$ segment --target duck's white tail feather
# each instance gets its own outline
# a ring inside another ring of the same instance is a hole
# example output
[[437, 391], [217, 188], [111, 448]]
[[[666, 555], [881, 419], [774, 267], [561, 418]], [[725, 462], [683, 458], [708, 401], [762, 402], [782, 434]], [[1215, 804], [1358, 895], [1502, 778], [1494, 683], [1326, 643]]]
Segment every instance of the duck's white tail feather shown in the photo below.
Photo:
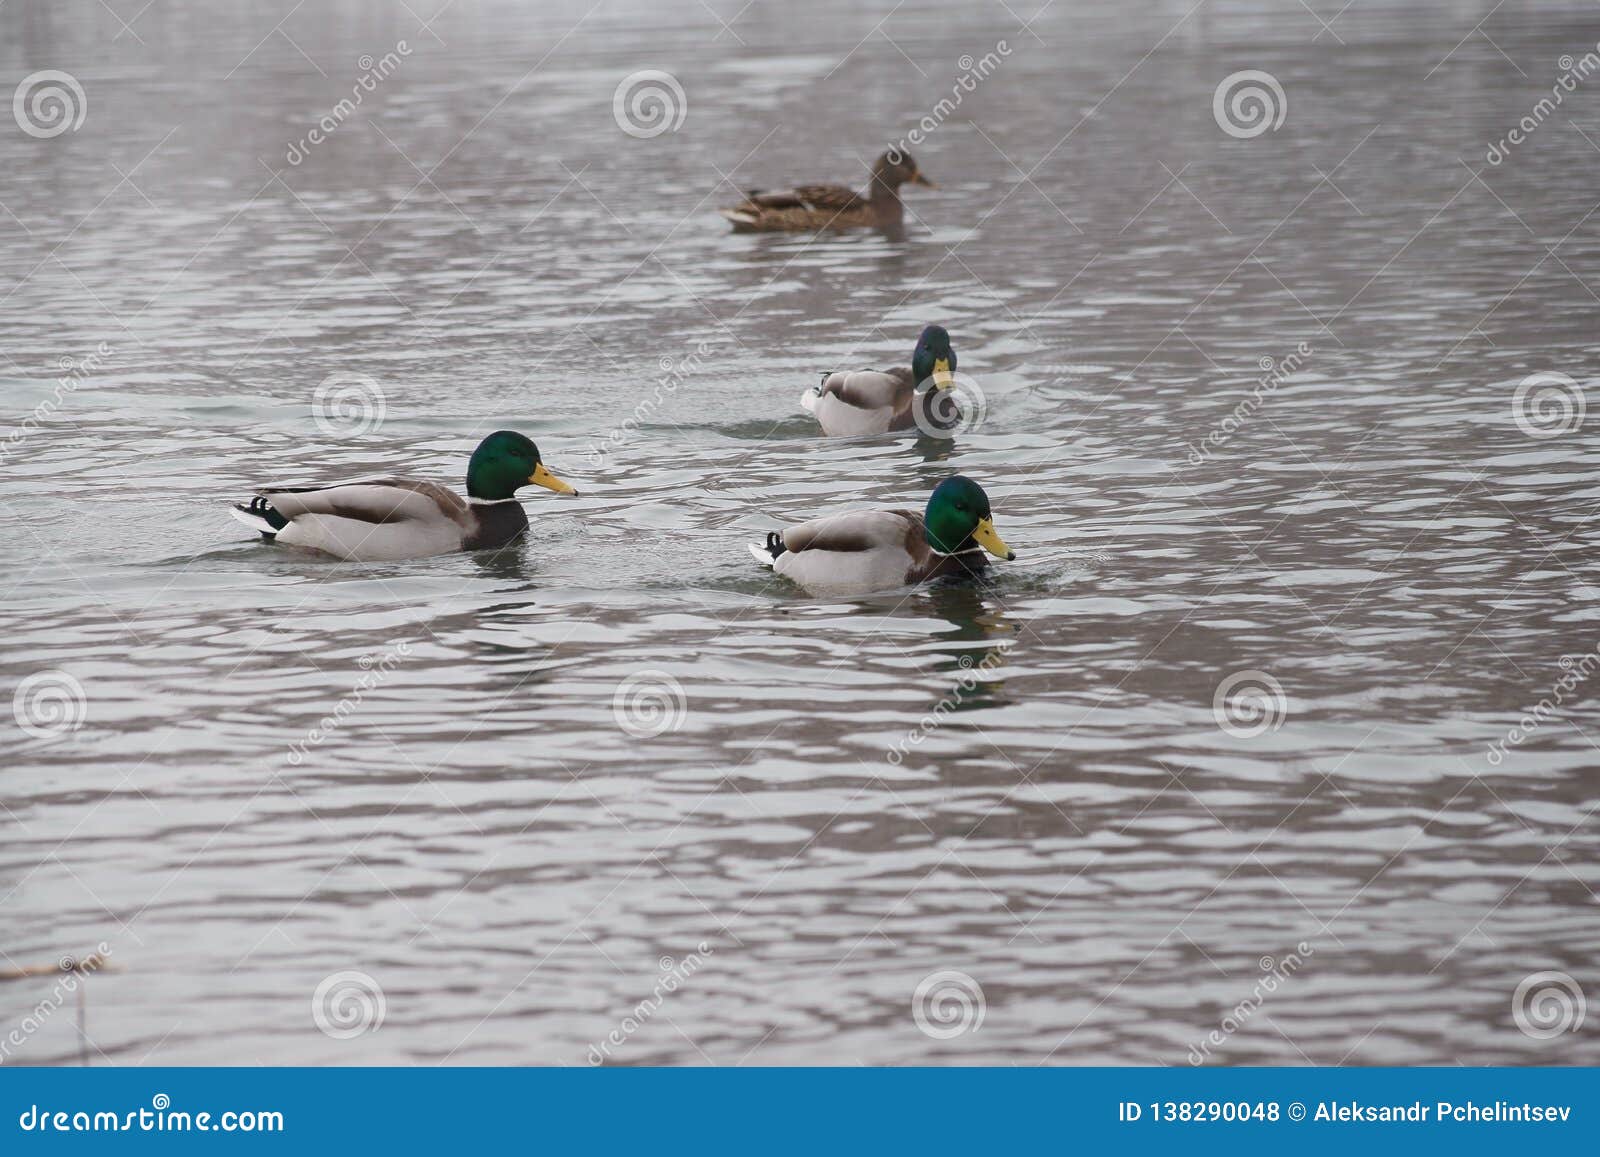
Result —
[[229, 507], [229, 512], [240, 522], [266, 535], [274, 535], [278, 534], [278, 528], [273, 527], [265, 518], [235, 505]]
[[816, 387], [805, 390], [800, 399], [800, 406], [809, 412], [815, 413], [817, 404], [821, 396], [820, 392]]
[[747, 543], [747, 547], [758, 563], [769, 569], [774, 567], [774, 559], [764, 545], [756, 543]]

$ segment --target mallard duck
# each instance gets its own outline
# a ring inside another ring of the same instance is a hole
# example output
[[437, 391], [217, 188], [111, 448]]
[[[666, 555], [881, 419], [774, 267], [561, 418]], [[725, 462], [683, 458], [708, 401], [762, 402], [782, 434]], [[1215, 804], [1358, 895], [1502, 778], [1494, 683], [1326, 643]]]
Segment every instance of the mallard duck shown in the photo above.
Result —
[[230, 513], [270, 541], [319, 551], [350, 561], [387, 561], [425, 557], [462, 550], [490, 549], [506, 545], [522, 535], [530, 523], [514, 492], [524, 485], [537, 485], [563, 495], [578, 492], [546, 470], [535, 443], [517, 432], [498, 431], [484, 438], [472, 455], [466, 472], [467, 500], [435, 483], [401, 478], [383, 478], [322, 487], [262, 488], [248, 504], [235, 504]]
[[841, 185], [804, 185], [782, 190], [750, 190], [741, 204], [717, 210], [732, 223], [735, 232], [800, 231], [869, 227], [890, 228], [901, 226], [904, 211], [898, 188], [906, 182], [935, 188], [934, 183], [922, 174], [915, 160], [908, 154], [892, 148], [875, 161], [867, 190], [862, 194]]
[[[946, 329], [930, 324], [920, 334], [909, 368], [823, 373], [821, 384], [802, 395], [801, 405], [815, 415], [826, 435], [854, 436], [917, 428], [929, 433], [956, 427], [962, 416], [952, 389], [957, 360]], [[917, 386], [925, 382], [928, 388], [918, 391]]]
[[989, 499], [979, 484], [962, 475], [944, 479], [932, 493], [922, 516], [906, 510], [853, 511], [817, 519], [768, 534], [764, 544], [748, 544], [757, 561], [815, 593], [884, 590], [944, 577], [975, 575], [987, 566], [983, 551], [1010, 562], [1017, 557], [994, 530]]

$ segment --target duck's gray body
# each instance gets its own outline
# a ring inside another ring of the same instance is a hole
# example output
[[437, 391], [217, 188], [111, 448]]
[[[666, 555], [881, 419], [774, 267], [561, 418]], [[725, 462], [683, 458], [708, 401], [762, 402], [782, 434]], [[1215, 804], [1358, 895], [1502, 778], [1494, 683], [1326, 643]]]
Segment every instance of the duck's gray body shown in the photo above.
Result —
[[981, 572], [988, 565], [980, 547], [953, 554], [937, 553], [927, 541], [923, 516], [907, 510], [867, 510], [842, 513], [801, 523], [770, 536], [768, 546], [753, 544], [749, 547], [758, 561], [814, 593], [862, 593], [892, 589], [950, 575], [969, 575]]
[[322, 552], [349, 561], [394, 561], [505, 545], [524, 533], [528, 525], [525, 511], [515, 498], [494, 502], [468, 501], [444, 487], [429, 482], [406, 479], [377, 479], [324, 487], [261, 489], [251, 507], [234, 506], [235, 517], [280, 544]]
[[899, 368], [888, 370], [862, 370], [824, 374], [820, 386], [804, 393], [800, 404], [817, 418], [824, 434], [831, 436], [861, 436], [920, 428], [930, 433], [956, 426], [961, 416], [952, 393], [942, 393], [936, 384], [918, 392], [911, 369]]

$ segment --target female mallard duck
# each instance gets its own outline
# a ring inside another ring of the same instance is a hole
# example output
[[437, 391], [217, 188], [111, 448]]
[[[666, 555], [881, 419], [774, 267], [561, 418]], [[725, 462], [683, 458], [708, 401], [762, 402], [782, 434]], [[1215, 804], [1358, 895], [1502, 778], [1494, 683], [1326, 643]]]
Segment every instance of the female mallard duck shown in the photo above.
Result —
[[805, 185], [783, 190], [750, 190], [742, 204], [717, 210], [733, 225], [734, 232], [803, 231], [868, 227], [894, 229], [902, 225], [904, 210], [899, 194], [900, 185], [908, 183], [934, 187], [909, 154], [891, 148], [875, 161], [867, 190], [862, 194], [840, 185]]
[[957, 360], [946, 329], [932, 324], [921, 332], [910, 366], [881, 371], [870, 370], [824, 373], [820, 386], [810, 389], [801, 397], [801, 405], [816, 416], [824, 434], [835, 436], [867, 435], [916, 428], [931, 434], [958, 426], [962, 416], [952, 388]]
[[349, 561], [387, 561], [427, 557], [456, 551], [497, 548], [520, 538], [530, 524], [515, 491], [531, 483], [565, 495], [578, 492], [545, 469], [537, 446], [522, 434], [500, 430], [486, 437], [472, 454], [466, 476], [468, 500], [435, 483], [401, 478], [386, 478], [321, 487], [260, 489], [250, 503], [233, 506], [234, 517], [259, 531], [266, 540], [327, 553]]
[[930, 497], [923, 516], [904, 510], [853, 511], [810, 521], [768, 534], [765, 545], [750, 544], [749, 548], [760, 563], [793, 580], [813, 593], [885, 590], [944, 577], [976, 575], [987, 566], [983, 551], [1010, 562], [1016, 556], [994, 529], [989, 500], [980, 485], [959, 474], [942, 481]]

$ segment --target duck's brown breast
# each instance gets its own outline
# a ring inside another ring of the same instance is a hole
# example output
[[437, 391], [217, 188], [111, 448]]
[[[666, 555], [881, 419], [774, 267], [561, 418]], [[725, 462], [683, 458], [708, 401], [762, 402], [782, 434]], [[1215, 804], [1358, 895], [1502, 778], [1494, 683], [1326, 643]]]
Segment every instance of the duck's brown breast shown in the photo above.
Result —
[[524, 534], [529, 525], [525, 510], [519, 501], [512, 499], [493, 503], [472, 503], [470, 508], [477, 524], [463, 544], [463, 550], [493, 549], [508, 544]]

